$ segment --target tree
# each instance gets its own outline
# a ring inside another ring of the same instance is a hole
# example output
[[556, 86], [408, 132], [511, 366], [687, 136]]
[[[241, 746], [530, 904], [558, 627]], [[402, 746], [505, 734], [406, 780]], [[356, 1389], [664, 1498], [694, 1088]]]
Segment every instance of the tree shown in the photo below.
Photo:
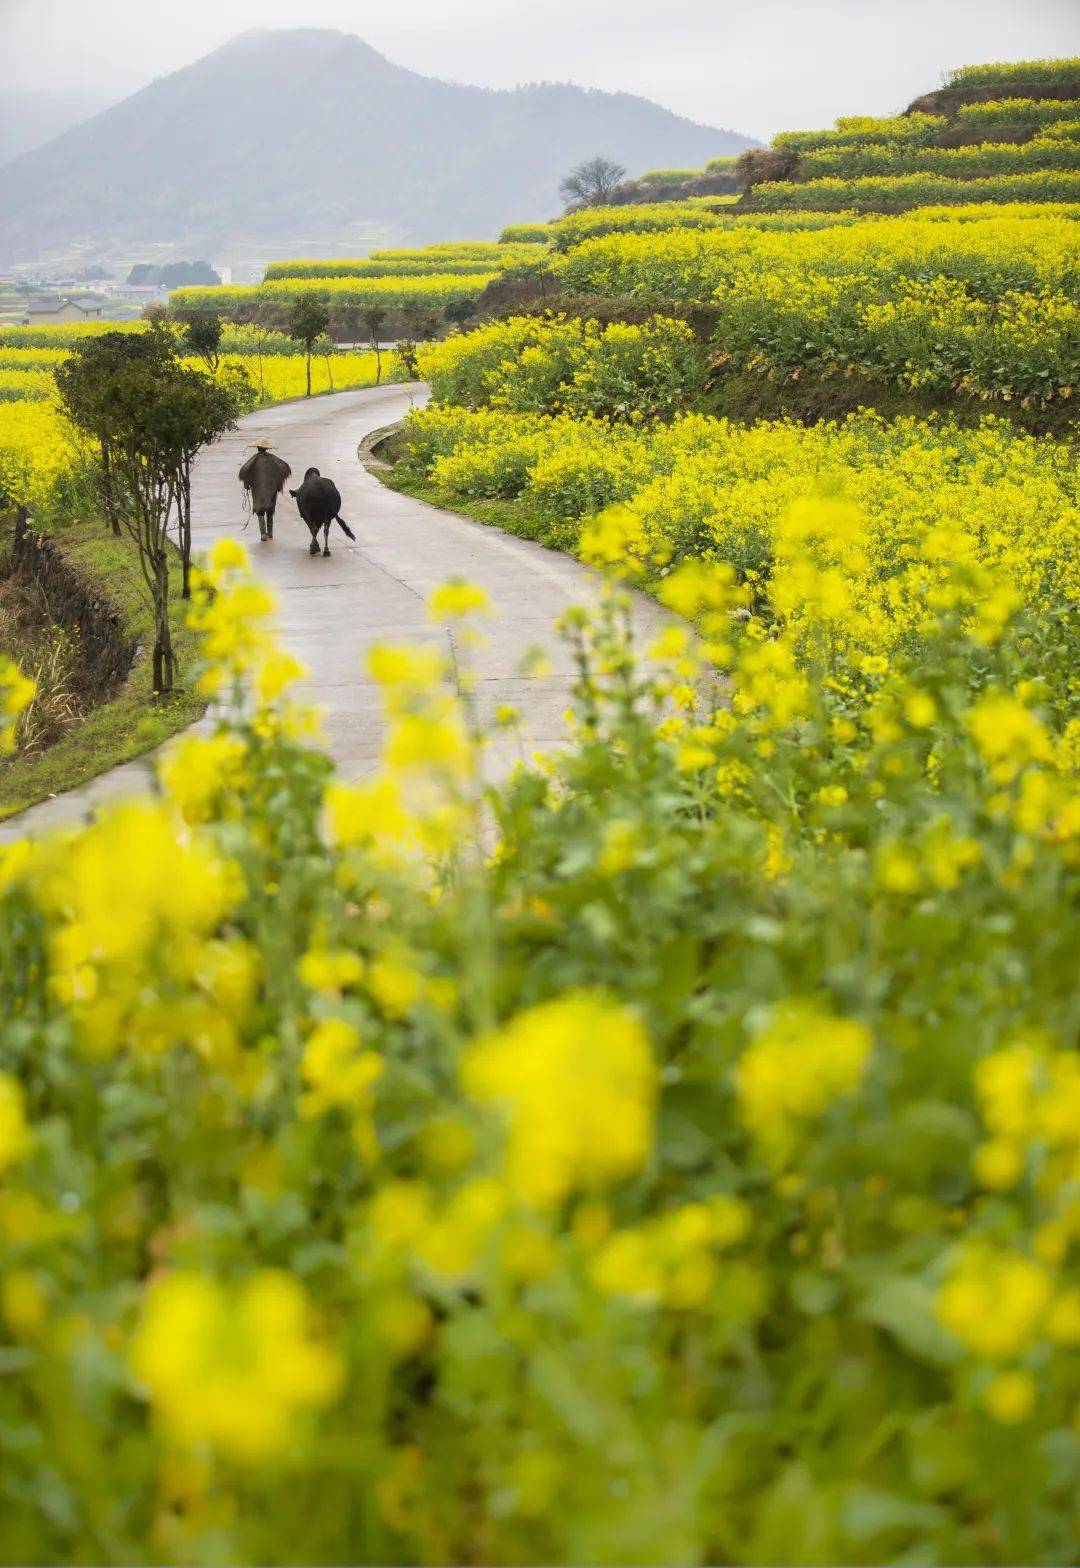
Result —
[[221, 317], [212, 312], [201, 311], [192, 313], [183, 319], [183, 343], [188, 352], [203, 360], [210, 372], [216, 372], [219, 366], [223, 326]]
[[597, 156], [578, 164], [560, 184], [560, 193], [568, 206], [586, 206], [607, 203], [612, 192], [626, 176], [626, 169], [603, 156]]
[[360, 309], [360, 317], [368, 333], [371, 345], [377, 360], [377, 384], [381, 383], [382, 368], [381, 353], [381, 335], [387, 319], [386, 309], [374, 304], [369, 304]]
[[322, 334], [315, 340], [312, 350], [323, 358], [327, 368], [329, 390], [333, 393], [334, 389], [332, 366], [331, 360], [336, 348], [334, 341], [328, 334]]
[[318, 293], [306, 293], [299, 296], [291, 307], [288, 328], [289, 335], [303, 344], [306, 352], [306, 396], [311, 397], [311, 359], [316, 340], [328, 333], [330, 322], [330, 311], [326, 296]]
[[407, 336], [414, 341], [429, 342], [437, 336], [439, 331], [439, 323], [437, 314], [429, 308], [416, 301], [410, 301], [402, 308], [402, 316]]
[[116, 435], [115, 412], [108, 401], [111, 380], [130, 362], [143, 361], [161, 371], [172, 353], [165, 323], [160, 321], [152, 322], [148, 332], [136, 334], [110, 333], [83, 341], [78, 351], [56, 369], [55, 379], [62, 408], [71, 422], [91, 435], [99, 447], [99, 490], [104, 514], [114, 536], [120, 537], [122, 502], [113, 466], [113, 446]]
[[[180, 536], [186, 589], [190, 556], [190, 467], [199, 448], [231, 429], [250, 395], [250, 384], [242, 371], [211, 377], [179, 361], [174, 334], [160, 321], [138, 335], [107, 334], [83, 344], [58, 372], [57, 381], [62, 405], [72, 421], [96, 437], [108, 456], [108, 484], [115, 515], [137, 544], [140, 567], [154, 613], [153, 688], [158, 694], [172, 690], [176, 669], [169, 617], [168, 531], [175, 513]], [[133, 346], [120, 349], [115, 338]]]
[[448, 322], [455, 325], [462, 326], [469, 320], [477, 314], [477, 301], [473, 298], [465, 298], [448, 303], [444, 310], [444, 316]]
[[191, 477], [192, 465], [200, 448], [215, 441], [225, 431], [232, 428], [239, 414], [251, 407], [254, 401], [251, 383], [246, 371], [238, 367], [231, 367], [210, 377], [184, 366], [178, 366], [174, 376], [173, 416], [176, 439], [177, 480], [175, 500], [182, 567], [182, 599], [190, 599], [191, 545]]

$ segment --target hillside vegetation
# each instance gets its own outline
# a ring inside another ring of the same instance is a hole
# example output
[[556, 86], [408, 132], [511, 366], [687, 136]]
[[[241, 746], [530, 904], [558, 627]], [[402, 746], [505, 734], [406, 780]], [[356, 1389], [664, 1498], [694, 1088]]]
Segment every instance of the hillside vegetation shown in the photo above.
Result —
[[1023, 68], [985, 66], [976, 74], [954, 72], [940, 93], [922, 96], [904, 115], [881, 119], [858, 117], [839, 119], [831, 131], [780, 133], [769, 148], [740, 158], [739, 171], [751, 187], [751, 200], [755, 207], [892, 211], [938, 202], [1076, 201], [1080, 195], [1080, 60], [1031, 62]]

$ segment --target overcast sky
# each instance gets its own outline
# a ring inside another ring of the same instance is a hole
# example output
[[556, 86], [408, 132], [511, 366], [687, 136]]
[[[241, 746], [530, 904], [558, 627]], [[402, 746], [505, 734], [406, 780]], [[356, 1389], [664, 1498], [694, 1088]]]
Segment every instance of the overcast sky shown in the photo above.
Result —
[[638, 92], [692, 118], [767, 139], [775, 130], [826, 125], [839, 114], [893, 112], [938, 83], [941, 71], [966, 62], [1080, 53], [1079, 0], [396, 0], [93, 0], [0, 0], [0, 51], [8, 87], [116, 98], [201, 56], [239, 32], [255, 27], [328, 26], [356, 33], [401, 65], [458, 81], [502, 87], [543, 79]]

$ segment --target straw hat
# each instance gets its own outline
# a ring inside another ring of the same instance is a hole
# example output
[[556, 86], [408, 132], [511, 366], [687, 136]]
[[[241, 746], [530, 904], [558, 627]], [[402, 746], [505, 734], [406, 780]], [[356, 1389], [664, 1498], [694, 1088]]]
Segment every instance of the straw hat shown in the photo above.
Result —
[[263, 438], [253, 443], [255, 448], [262, 451], [272, 450], [272, 444], [267, 439]]

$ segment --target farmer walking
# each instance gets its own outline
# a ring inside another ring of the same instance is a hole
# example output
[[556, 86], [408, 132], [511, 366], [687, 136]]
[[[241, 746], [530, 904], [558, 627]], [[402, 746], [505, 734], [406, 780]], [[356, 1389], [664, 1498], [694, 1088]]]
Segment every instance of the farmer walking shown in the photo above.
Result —
[[261, 541], [266, 542], [273, 539], [273, 526], [276, 501], [291, 473], [291, 467], [271, 450], [271, 444], [264, 438], [254, 443], [256, 449], [239, 470], [238, 478], [250, 495], [252, 508], [258, 518]]

